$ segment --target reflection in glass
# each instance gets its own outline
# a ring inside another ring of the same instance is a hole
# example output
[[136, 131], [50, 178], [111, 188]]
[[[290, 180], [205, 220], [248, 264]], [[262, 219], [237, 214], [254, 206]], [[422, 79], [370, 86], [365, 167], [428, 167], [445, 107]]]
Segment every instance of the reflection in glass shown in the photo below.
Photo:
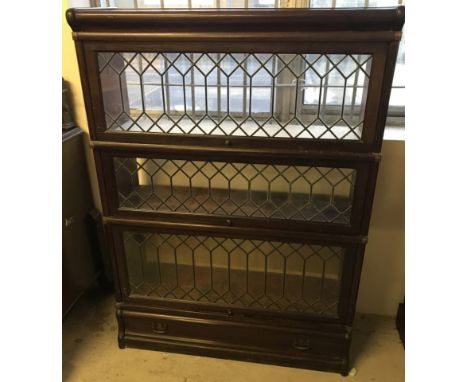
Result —
[[225, 238], [221, 237], [175, 234], [164, 234], [140, 232], [124, 232], [124, 248], [131, 295], [183, 300], [288, 312], [304, 312], [318, 315], [337, 316], [341, 275], [345, 248], [298, 243]]
[[271, 218], [343, 224], [350, 224], [356, 170], [351, 168], [339, 168], [239, 163], [175, 160], [152, 158], [132, 158], [114, 157], [114, 167], [120, 208], [147, 211], [198, 213], [214, 215]]
[[169, 134], [224, 135], [287, 138], [340, 139], [361, 139], [368, 84], [372, 60], [371, 55], [312, 54], [173, 53], [99, 52], [98, 57], [107, 130]]

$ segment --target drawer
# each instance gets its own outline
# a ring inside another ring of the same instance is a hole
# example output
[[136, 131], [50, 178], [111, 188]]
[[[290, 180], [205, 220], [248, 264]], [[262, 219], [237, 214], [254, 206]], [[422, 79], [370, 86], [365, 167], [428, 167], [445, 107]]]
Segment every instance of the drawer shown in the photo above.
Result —
[[129, 223], [125, 220], [107, 225], [113, 239], [124, 302], [151, 307], [156, 306], [172, 309], [184, 309], [205, 314], [251, 318], [276, 317], [283, 320], [296, 319], [342, 323], [347, 324], [352, 321], [352, 313], [358, 285], [353, 278], [359, 267], [362, 256], [363, 244], [331, 238], [317, 237], [306, 232], [293, 235], [287, 232], [236, 231], [232, 228], [223, 231], [215, 227], [204, 226], [200, 227], [148, 222], [148, 227], [141, 222]]
[[364, 208], [372, 203], [372, 194], [367, 193], [369, 182], [375, 181], [377, 163], [373, 160], [351, 160], [306, 158], [250, 157], [246, 155], [209, 154], [201, 152], [142, 150], [130, 152], [124, 150], [102, 149], [96, 150], [101, 156], [105, 182], [104, 187], [107, 197], [102, 199], [109, 201], [106, 215], [141, 218], [156, 218], [245, 227], [267, 227], [294, 230], [298, 229], [331, 232], [360, 233], [368, 218], [368, 209]]
[[322, 149], [369, 152], [379, 151], [383, 128], [379, 100], [382, 93], [387, 45], [374, 43], [364, 46], [335, 47], [317, 43], [313, 49], [302, 43], [292, 43], [280, 53], [274, 45], [262, 52], [252, 51], [247, 52], [230, 41], [224, 51], [201, 53], [190, 50], [190, 44], [182, 48], [180, 44], [156, 50], [154, 44], [139, 43], [139, 51], [122, 50], [120, 46], [107, 41], [105, 47], [91, 43], [87, 43], [88, 67], [93, 108], [96, 112], [92, 129], [92, 140], [224, 147], [226, 138], [233, 147], [269, 147], [279, 149]]
[[118, 314], [120, 319], [121, 331], [121, 340], [125, 345], [149, 347], [159, 350], [185, 352], [190, 354], [213, 355], [219, 357], [227, 357], [264, 362], [271, 362], [309, 368], [319, 365], [325, 369], [338, 369], [343, 368], [347, 361], [347, 354], [350, 342], [349, 336], [344, 328], [327, 332], [312, 331], [290, 327], [279, 327], [265, 324], [246, 324], [232, 321], [213, 320], [171, 315], [143, 313], [135, 311], [121, 310]]

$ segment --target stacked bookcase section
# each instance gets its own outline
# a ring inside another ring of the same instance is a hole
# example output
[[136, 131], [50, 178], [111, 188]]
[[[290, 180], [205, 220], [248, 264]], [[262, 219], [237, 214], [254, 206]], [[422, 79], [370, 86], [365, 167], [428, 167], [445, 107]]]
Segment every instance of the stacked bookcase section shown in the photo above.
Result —
[[350, 9], [163, 10], [70, 9], [66, 14], [74, 34], [108, 241], [114, 265], [120, 345], [271, 363], [347, 373], [353, 319], [396, 57], [404, 18], [404, 7], [382, 9]]

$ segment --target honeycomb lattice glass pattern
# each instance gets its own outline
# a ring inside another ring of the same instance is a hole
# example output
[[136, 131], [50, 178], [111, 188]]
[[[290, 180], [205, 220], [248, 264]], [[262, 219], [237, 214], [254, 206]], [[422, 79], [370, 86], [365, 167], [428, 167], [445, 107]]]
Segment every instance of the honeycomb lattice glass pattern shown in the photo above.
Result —
[[368, 84], [373, 56], [364, 54], [267, 54], [227, 53], [164, 53], [98, 52], [98, 59], [107, 130], [167, 134], [188, 134], [256, 137], [361, 140]]
[[349, 168], [314, 167], [294, 165], [281, 165], [160, 159], [150, 158], [132, 158], [114, 157], [114, 168], [120, 208], [153, 211], [194, 213], [218, 215], [285, 219], [343, 224], [350, 224], [351, 211], [356, 170]]
[[132, 232], [124, 232], [124, 247], [130, 286], [130, 295], [204, 302], [275, 311], [300, 312], [331, 316], [336, 316], [339, 298], [340, 282], [345, 248], [297, 243], [224, 238], [220, 237]]

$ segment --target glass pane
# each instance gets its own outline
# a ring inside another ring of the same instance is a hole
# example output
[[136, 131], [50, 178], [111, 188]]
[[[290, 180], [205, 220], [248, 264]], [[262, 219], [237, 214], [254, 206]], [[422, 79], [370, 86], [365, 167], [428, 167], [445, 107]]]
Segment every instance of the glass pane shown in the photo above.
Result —
[[400, 0], [309, 0], [309, 8], [343, 8], [366, 7], [384, 7], [397, 6], [403, 2]]
[[368, 6], [371, 7], [386, 7], [397, 6], [404, 3], [404, 1], [400, 0], [368, 0]]
[[405, 76], [405, 39], [404, 28], [403, 30], [402, 38], [400, 42], [396, 65], [394, 75], [392, 87], [392, 91], [390, 101], [390, 115], [392, 111], [392, 107], [395, 108], [395, 107], [404, 108], [405, 104], [405, 85], [406, 81]]
[[[399, 52], [392, 87], [392, 91], [389, 106], [389, 116], [399, 116], [404, 115], [405, 97], [405, 81], [404, 77], [405, 67], [405, 35], [403, 31], [401, 43], [400, 41]], [[405, 4], [405, 1], [401, 0], [309, 0], [309, 8], [340, 8], [347, 7], [351, 8], [356, 7], [364, 7], [368, 8], [377, 7], [392, 7]], [[316, 100], [318, 89], [310, 89], [307, 94], [305, 100], [314, 100], [314, 102], [319, 102]]]
[[134, 232], [124, 232], [124, 247], [130, 286], [130, 295], [204, 302], [249, 308], [264, 309], [272, 311], [302, 312], [328, 316], [337, 316], [340, 284], [345, 248], [318, 245], [272, 241], [237, 239], [209, 236], [204, 236]]
[[310, 0], [309, 3], [309, 7], [312, 8], [332, 8], [333, 6], [333, 0]]
[[331, 222], [341, 224], [350, 224], [352, 201], [356, 173], [356, 169], [278, 165], [196, 161], [141, 158], [125, 158], [117, 157], [113, 160], [120, 208], [147, 211], [181, 212], [219, 215], [285, 219], [318, 222]]
[[131, 132], [145, 132], [169, 134], [192, 134], [324, 139], [342, 139], [357, 140], [361, 138], [369, 77], [372, 63], [372, 55], [320, 54], [298, 54], [196, 53], [167, 53], [99, 52], [98, 58], [107, 129]]
[[364, 7], [366, 3], [366, 0], [335, 0], [336, 5], [334, 6], [338, 8], [343, 7], [347, 8], [350, 7]]
[[278, 8], [280, 5], [279, 0], [190, 0], [192, 1], [186, 0], [100, 0], [100, 6], [103, 7], [134, 8], [159, 8], [163, 9], [180, 8], [258, 8]]

